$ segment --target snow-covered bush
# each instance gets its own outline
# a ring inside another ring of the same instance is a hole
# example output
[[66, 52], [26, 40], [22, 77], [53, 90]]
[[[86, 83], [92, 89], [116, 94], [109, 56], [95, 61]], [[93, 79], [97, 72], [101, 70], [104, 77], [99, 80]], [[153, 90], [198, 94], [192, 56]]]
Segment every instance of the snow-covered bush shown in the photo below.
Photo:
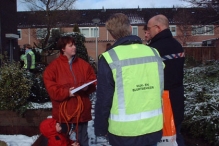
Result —
[[38, 63], [36, 66], [35, 71], [36, 72], [28, 74], [27, 78], [31, 80], [33, 82], [33, 86], [32, 84], [30, 94], [28, 100], [29, 101], [31, 102], [42, 103], [50, 101], [50, 99], [47, 91], [46, 90], [43, 80], [43, 72], [45, 69], [46, 65]]
[[8, 110], [15, 111], [21, 114], [26, 111], [29, 107], [29, 102], [36, 102], [40, 103], [50, 101], [49, 97], [44, 85], [42, 77], [42, 74], [45, 68], [45, 65], [41, 64], [37, 64], [36, 67], [35, 73], [32, 73], [23, 69], [21, 69], [21, 64], [18, 62], [9, 62], [7, 61], [8, 59], [7, 55], [0, 55], [0, 59], [2, 63], [0, 67], [0, 110]]
[[25, 77], [27, 76], [23, 75], [25, 74], [25, 71], [20, 69], [20, 64], [15, 62], [10, 63], [4, 62], [1, 67], [0, 70], [0, 110], [10, 110], [23, 113], [22, 112], [28, 107], [26, 107], [28, 102], [27, 101], [27, 97], [28, 99], [30, 93], [30, 89], [32, 85], [32, 81]]
[[185, 115], [184, 126], [185, 130], [194, 136], [199, 137], [204, 137], [208, 142], [212, 144], [216, 143], [219, 139], [218, 140], [219, 130], [219, 63], [217, 62], [213, 62], [213, 63], [206, 65], [201, 66], [188, 69], [185, 69], [185, 80], [184, 78], [185, 94], [186, 99], [185, 102]]

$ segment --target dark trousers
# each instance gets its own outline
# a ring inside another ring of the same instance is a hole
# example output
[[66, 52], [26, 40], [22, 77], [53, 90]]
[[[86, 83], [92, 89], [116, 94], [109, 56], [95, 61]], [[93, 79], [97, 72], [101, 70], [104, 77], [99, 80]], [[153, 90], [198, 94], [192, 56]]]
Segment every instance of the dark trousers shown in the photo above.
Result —
[[123, 136], [118, 136], [110, 133], [106, 134], [108, 135], [108, 138], [110, 145], [115, 146], [157, 146], [157, 144], [160, 140], [162, 136], [162, 131], [158, 131], [153, 133], [137, 136], [131, 137], [127, 136], [129, 137]]
[[176, 139], [178, 146], [185, 146], [184, 141], [184, 139], [180, 131], [181, 129], [181, 124], [177, 126], [176, 127]]
[[[84, 123], [79, 123], [78, 126], [78, 133], [77, 138], [78, 136], [78, 142], [80, 145], [81, 146], [89, 146], [88, 142], [89, 142], [88, 134], [87, 130], [88, 126], [88, 122], [82, 122]], [[62, 130], [63, 133], [67, 133], [68, 127], [67, 129], [67, 124], [65, 123], [63, 123], [61, 124]], [[75, 130], [76, 126], [76, 124], [69, 124], [70, 129], [73, 125], [73, 129], [72, 130], [74, 131]], [[71, 134], [70, 137], [70, 138], [75, 137], [74, 135], [76, 134], [73, 132], [73, 133], [69, 133]], [[74, 140], [75, 142], [75, 139], [71, 139]]]

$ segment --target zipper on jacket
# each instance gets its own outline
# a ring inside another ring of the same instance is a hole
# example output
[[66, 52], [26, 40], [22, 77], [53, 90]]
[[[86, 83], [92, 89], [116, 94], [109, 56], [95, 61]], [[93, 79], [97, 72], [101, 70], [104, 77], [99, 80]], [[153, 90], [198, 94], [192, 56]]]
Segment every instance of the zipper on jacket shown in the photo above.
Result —
[[75, 85], [78, 85], [76, 84], [77, 82], [77, 81], [73, 71], [72, 68], [73, 61], [75, 60], [75, 56], [73, 56], [69, 63], [70, 69], [71, 72], [74, 79]]

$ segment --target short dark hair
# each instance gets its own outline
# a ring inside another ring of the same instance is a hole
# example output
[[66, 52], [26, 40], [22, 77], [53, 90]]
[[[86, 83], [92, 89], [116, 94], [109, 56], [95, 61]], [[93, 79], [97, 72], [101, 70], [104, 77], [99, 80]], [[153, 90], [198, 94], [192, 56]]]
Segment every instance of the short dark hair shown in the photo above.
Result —
[[111, 43], [107, 43], [106, 46], [109, 47], [111, 46]]
[[75, 44], [75, 42], [74, 38], [73, 38], [69, 36], [64, 36], [60, 38], [57, 43], [56, 48], [59, 49], [61, 54], [63, 54], [64, 53], [62, 49], [64, 49], [67, 44], [70, 43]]
[[29, 44], [25, 44], [23, 45], [24, 49], [29, 48], [27, 49], [32, 49], [32, 46]]
[[145, 24], [143, 28], [143, 30], [145, 30], [146, 32], [147, 28], [147, 24]]
[[105, 51], [109, 50], [112, 45], [110, 44], [112, 43], [107, 43], [106, 46], [106, 50]]

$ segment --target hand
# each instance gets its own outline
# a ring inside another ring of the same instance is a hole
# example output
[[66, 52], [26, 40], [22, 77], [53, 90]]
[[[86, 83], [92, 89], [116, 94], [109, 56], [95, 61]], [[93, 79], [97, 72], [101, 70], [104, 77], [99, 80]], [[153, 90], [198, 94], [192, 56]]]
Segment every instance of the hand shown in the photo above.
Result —
[[85, 91], [88, 89], [88, 86], [84, 87], [83, 89], [80, 90]]
[[74, 93], [70, 93], [72, 92], [70, 91], [74, 89], [74, 87], [71, 87], [69, 90], [69, 95], [70, 97], [75, 96]]
[[75, 142], [71, 145], [74, 146], [80, 146], [79, 143]]
[[62, 128], [60, 124], [61, 123], [56, 123], [56, 131], [59, 133], [61, 133]]

